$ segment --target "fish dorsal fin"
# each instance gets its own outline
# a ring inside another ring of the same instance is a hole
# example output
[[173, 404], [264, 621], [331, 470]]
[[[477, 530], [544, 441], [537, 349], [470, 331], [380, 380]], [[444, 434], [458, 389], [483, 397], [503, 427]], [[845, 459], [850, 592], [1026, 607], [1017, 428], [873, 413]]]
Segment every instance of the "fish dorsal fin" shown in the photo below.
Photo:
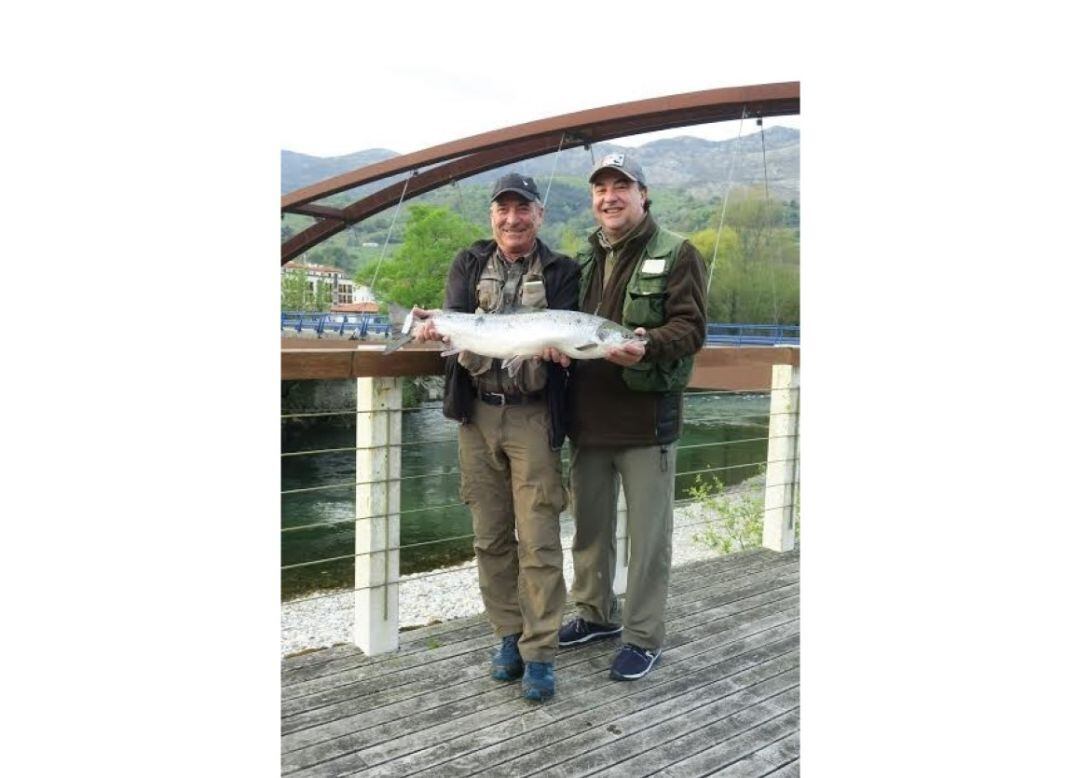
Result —
[[503, 366], [507, 371], [511, 379], [515, 378], [520, 370], [525, 358], [527, 358], [520, 355], [516, 355], [503, 362]]

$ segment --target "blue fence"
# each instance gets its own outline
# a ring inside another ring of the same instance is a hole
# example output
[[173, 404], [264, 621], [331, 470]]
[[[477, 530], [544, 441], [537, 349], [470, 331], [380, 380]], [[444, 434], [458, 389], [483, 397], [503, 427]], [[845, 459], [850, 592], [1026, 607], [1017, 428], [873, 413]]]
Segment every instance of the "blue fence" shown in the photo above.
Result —
[[308, 331], [319, 334], [330, 333], [360, 337], [379, 336], [387, 337], [391, 328], [388, 316], [375, 314], [316, 313], [310, 312], [281, 312], [281, 330]]
[[[281, 312], [281, 330], [290, 329], [299, 333], [305, 330], [319, 334], [330, 333], [360, 337], [389, 336], [391, 325], [387, 316], [376, 314], [359, 314], [292, 312]], [[798, 325], [744, 324], [712, 323], [707, 324], [707, 343], [714, 345], [799, 345], [800, 329]]]
[[713, 345], [745, 345], [749, 346], [778, 345], [799, 345], [800, 329], [799, 325], [741, 324], [729, 324], [710, 322], [707, 326], [707, 343]]

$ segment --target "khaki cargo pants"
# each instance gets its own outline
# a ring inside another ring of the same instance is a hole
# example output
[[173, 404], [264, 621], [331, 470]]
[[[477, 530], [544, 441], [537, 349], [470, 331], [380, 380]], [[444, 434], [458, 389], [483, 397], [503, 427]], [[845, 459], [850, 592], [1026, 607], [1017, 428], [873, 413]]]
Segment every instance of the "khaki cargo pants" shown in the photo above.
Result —
[[518, 648], [526, 661], [554, 662], [558, 634], [566, 593], [562, 570], [559, 517], [565, 502], [559, 453], [551, 450], [548, 441], [549, 414], [544, 399], [520, 405], [494, 406], [475, 400], [471, 422], [459, 428], [459, 456], [461, 475], [461, 498], [471, 509], [480, 589], [488, 618], [499, 638], [522, 632]]
[[[574, 574], [571, 596], [582, 618], [594, 623], [623, 625], [622, 641], [650, 650], [661, 648], [665, 637], [664, 617], [672, 557], [673, 511], [676, 443], [659, 446], [624, 448], [571, 446], [571, 488], [574, 500], [575, 533], [572, 547]], [[613, 588], [616, 559], [616, 533], [618, 491], [621, 479], [626, 494], [629, 553], [625, 601], [621, 610]]]

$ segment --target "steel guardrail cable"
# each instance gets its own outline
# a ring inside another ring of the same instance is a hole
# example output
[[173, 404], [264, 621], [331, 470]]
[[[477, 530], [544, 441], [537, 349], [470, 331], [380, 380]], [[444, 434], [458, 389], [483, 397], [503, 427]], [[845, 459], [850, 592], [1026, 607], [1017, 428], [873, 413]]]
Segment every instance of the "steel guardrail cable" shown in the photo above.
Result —
[[[291, 606], [314, 600], [344, 595], [357, 592], [383, 588], [396, 585], [406, 585], [413, 582], [477, 569], [475, 564], [462, 563], [460, 565], [423, 573], [414, 574], [381, 583], [358, 587], [342, 588], [307, 597], [301, 597], [281, 601], [281, 606]], [[684, 522], [673, 525], [675, 529], [683, 529], [700, 526], [706, 526], [715, 523], [715, 519], [705, 519], [700, 521]], [[352, 555], [356, 557], [386, 553], [383, 549], [369, 552], [362, 552]], [[776, 507], [781, 508], [792, 508], [797, 507], [797, 503], [788, 503]], [[697, 501], [684, 502], [676, 501], [675, 505], [680, 508]], [[564, 552], [572, 551], [572, 546], [560, 546]], [[335, 559], [349, 559], [350, 555]]]
[[[346, 518], [281, 528], [281, 532], [294, 532], [309, 529], [325, 528], [362, 521], [384, 518], [389, 515], [409, 515], [434, 510], [468, 507], [462, 502], [410, 509], [405, 509], [395, 512], [375, 514], [371, 516]], [[692, 471], [676, 472], [675, 478], [687, 475], [707, 473], [749, 467], [766, 467], [770, 464], [776, 464], [797, 462], [793, 457], [774, 460], [766, 460], [744, 464], [728, 465]]]

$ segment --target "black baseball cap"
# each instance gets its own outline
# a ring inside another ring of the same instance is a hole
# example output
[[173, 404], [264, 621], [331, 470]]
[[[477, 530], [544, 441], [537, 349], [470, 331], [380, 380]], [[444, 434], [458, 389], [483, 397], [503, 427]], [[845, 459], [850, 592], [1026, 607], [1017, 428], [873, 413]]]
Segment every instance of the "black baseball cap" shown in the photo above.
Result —
[[594, 167], [589, 176], [589, 184], [602, 170], [612, 170], [643, 186], [647, 186], [644, 172], [639, 163], [629, 156], [622, 153], [611, 153], [604, 156]]
[[512, 192], [531, 202], [540, 202], [541, 198], [537, 185], [533, 178], [515, 173], [511, 173], [501, 177], [495, 182], [491, 196], [491, 202], [495, 201], [499, 196], [507, 192]]

